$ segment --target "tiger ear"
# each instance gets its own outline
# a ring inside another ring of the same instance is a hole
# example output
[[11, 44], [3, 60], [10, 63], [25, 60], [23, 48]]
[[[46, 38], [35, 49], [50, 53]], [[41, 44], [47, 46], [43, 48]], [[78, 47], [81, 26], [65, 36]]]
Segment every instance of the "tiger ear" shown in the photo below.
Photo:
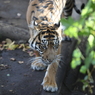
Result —
[[40, 27], [36, 21], [34, 21], [34, 26], [38, 31], [40, 28]]
[[60, 26], [60, 22], [56, 23], [55, 22], [54, 27], [57, 28]]
[[38, 24], [35, 20], [34, 22], [34, 25], [37, 26], [38, 26]]

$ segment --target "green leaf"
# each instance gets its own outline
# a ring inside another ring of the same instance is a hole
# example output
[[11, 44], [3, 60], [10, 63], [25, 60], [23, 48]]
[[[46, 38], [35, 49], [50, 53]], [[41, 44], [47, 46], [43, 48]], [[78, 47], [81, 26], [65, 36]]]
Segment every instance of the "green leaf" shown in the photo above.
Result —
[[91, 51], [87, 57], [86, 57], [84, 62], [87, 68], [89, 68], [89, 67], [92, 62], [94, 55], [94, 51]]
[[78, 33], [79, 36], [85, 37], [89, 36], [89, 33], [87, 32], [84, 31], [86, 30], [82, 30], [79, 32]]
[[77, 48], [78, 49], [75, 49], [73, 53], [73, 57], [79, 58], [83, 55], [81, 55], [81, 51]]
[[75, 22], [73, 18], [69, 17], [68, 19], [63, 18], [60, 20], [63, 26], [64, 25], [66, 28], [66, 29], [71, 26], [73, 26], [71, 25]]
[[94, 45], [94, 39], [95, 39], [93, 35], [89, 35], [88, 40], [90, 46], [93, 47]]
[[80, 72], [84, 74], [85, 74], [87, 70], [86, 66], [84, 64], [82, 67], [81, 65]]
[[89, 1], [85, 7], [82, 11], [81, 16], [83, 17], [89, 15], [93, 10], [91, 7], [91, 2], [92, 4], [91, 0], [89, 0]]
[[79, 58], [73, 58], [71, 63], [71, 67], [74, 69], [81, 64], [81, 59]]
[[92, 62], [93, 65], [95, 65], [95, 59], [93, 59]]
[[61, 21], [62, 25], [66, 27], [67, 28], [72, 24], [68, 23], [68, 20], [63, 18], [62, 20], [61, 18]]
[[73, 59], [71, 63], [71, 66], [74, 70], [76, 67], [76, 61]]
[[78, 36], [77, 27], [72, 27], [74, 26], [70, 27], [64, 31], [67, 36], [78, 38]]

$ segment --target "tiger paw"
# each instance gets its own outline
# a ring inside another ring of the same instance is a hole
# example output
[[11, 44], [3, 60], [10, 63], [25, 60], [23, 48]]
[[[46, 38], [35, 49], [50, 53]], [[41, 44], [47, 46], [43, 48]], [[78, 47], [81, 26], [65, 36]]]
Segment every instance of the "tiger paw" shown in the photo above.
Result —
[[[44, 79], [43, 83], [42, 81], [43, 88], [45, 91], [56, 92], [58, 89], [56, 82], [49, 80], [48, 81]], [[47, 77], [47, 79], [48, 79], [48, 78]]]
[[34, 70], [42, 70], [46, 69], [46, 65], [45, 64], [40, 62], [36, 62], [36, 60], [32, 62], [34, 63], [31, 64], [31, 68]]

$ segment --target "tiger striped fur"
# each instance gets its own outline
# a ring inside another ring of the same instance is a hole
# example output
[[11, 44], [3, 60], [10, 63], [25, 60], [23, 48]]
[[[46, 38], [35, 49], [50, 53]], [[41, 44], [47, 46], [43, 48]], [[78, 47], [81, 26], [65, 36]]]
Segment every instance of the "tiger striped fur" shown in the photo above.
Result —
[[46, 68], [47, 66], [47, 70], [44, 78], [42, 83], [43, 87], [44, 90], [54, 92], [58, 90], [58, 88], [56, 82], [56, 78], [55, 78], [58, 65], [60, 60], [61, 44], [62, 39], [63, 35], [62, 33], [64, 29], [64, 28], [60, 22], [60, 19], [64, 17], [67, 18], [72, 14], [72, 9], [75, 8], [75, 4], [74, 0], [30, 0], [29, 5], [27, 11], [26, 17], [30, 33], [30, 41], [29, 39], [30, 46], [34, 51], [36, 55], [35, 59], [34, 60], [31, 65], [31, 67], [35, 70], [42, 70]]

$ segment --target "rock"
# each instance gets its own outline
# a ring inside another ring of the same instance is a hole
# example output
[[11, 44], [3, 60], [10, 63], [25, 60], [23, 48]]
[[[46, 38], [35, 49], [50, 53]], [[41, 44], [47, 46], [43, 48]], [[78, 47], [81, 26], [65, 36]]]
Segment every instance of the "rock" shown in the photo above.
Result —
[[26, 40], [26, 42], [29, 38], [29, 34], [27, 29], [24, 29], [20, 27], [16, 27], [12, 25], [1, 22], [0, 23], [0, 34], [1, 36], [5, 36], [12, 39], [17, 40]]
[[0, 0], [0, 37], [4, 37], [3, 36], [13, 39], [18, 40], [28, 40], [29, 38], [29, 34], [27, 25], [26, 20], [26, 12], [29, 1], [25, 0]]
[[[0, 0], [0, 37], [4, 37], [3, 36], [13, 39], [18, 40], [28, 40], [29, 38], [29, 34], [27, 25], [26, 20], [26, 13], [29, 2], [29, 0]], [[83, 2], [85, 3], [88, 1], [86, 0], [82, 0], [78, 1], [80, 0], [75, 0], [77, 6], [80, 10], [80, 7]], [[74, 11], [72, 17], [76, 20], [77, 18], [78, 20], [80, 16]]]

